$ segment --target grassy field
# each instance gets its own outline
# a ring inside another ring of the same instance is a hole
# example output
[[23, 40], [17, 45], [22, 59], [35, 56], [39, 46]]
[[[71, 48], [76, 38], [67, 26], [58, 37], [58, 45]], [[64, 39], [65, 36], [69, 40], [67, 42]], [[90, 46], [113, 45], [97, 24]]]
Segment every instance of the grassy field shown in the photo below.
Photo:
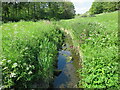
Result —
[[46, 21], [34, 22], [28, 22], [22, 21], [15, 23], [6, 23], [2, 25], [1, 24], [2, 32], [2, 48], [3, 50], [1, 60], [2, 58], [2, 62], [0, 64], [2, 64], [3, 80], [3, 84], [7, 87], [15, 86], [18, 87], [27, 87], [31, 86], [31, 83], [38, 81], [40, 81], [44, 83], [46, 83], [46, 85], [41, 85], [41, 87], [47, 87], [54, 77], [53, 72], [55, 68], [56, 59], [59, 47], [63, 46], [62, 45], [63, 39], [63, 33], [59, 29], [63, 28], [67, 30], [71, 33], [72, 40], [74, 45], [74, 47], [80, 47], [81, 56], [82, 60], [82, 69], [78, 69], [79, 76], [83, 78], [79, 80], [78, 87], [81, 88], [111, 88], [118, 89], [118, 34], [118, 12], [113, 12], [111, 13], [105, 13], [96, 15], [96, 17], [82, 17], [73, 19], [57, 21], [50, 22]]
[[81, 87], [81, 83], [82, 83], [82, 87], [87, 88], [118, 88], [118, 35], [118, 12], [113, 12], [111, 13], [105, 13], [96, 15], [96, 17], [84, 17], [68, 20], [61, 20], [61, 21], [57, 23], [62, 27], [72, 32], [73, 39], [74, 43], [75, 47], [76, 45], [80, 46], [80, 49], [83, 55], [82, 59], [82, 66], [83, 68], [78, 70], [79, 73], [82, 78], [83, 79], [79, 81], [79, 85], [77, 86]]
[[50, 24], [51, 23], [46, 21], [36, 22], [28, 22], [20, 21], [22, 22], [12, 23], [7, 23], [2, 25], [2, 49], [3, 49], [2, 56], [2, 60], [1, 65], [2, 63], [3, 81], [3, 86], [7, 88], [12, 86], [19, 87], [27, 87], [27, 88], [31, 86], [32, 83], [34, 85], [33, 81], [34, 82], [40, 81], [39, 82], [39, 84], [42, 84], [38, 87], [49, 87], [49, 82], [50, 84], [53, 79], [54, 75], [53, 76], [53, 72], [55, 68], [55, 64], [57, 61], [57, 59], [56, 59], [58, 51], [57, 51], [61, 45], [62, 41], [62, 35], [61, 31], [57, 29], [54, 25]]

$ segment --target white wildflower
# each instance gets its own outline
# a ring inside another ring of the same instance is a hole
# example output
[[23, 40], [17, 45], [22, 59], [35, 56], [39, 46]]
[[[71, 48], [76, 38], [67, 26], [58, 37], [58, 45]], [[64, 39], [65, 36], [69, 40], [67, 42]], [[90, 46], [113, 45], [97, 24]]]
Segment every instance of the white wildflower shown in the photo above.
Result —
[[12, 61], [10, 60], [7, 61], [8, 63]]
[[15, 73], [11, 73], [10, 76], [11, 77], [15, 77], [17, 75]]
[[27, 47], [24, 49], [27, 50], [29, 48]]
[[2, 65], [3, 62], [0, 61], [0, 65]]
[[25, 68], [28, 70], [29, 70], [29, 67]]
[[32, 71], [31, 71], [29, 72], [28, 73], [28, 74], [32, 74]]
[[12, 67], [13, 68], [15, 68], [17, 65], [17, 63], [14, 63]]

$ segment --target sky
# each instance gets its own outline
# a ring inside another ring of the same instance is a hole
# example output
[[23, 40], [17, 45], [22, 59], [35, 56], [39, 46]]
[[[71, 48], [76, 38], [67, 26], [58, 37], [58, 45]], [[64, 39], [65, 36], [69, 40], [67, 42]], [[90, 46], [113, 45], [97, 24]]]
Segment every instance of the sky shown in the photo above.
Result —
[[92, 2], [95, 0], [71, 0], [69, 1], [73, 2], [74, 6], [75, 6], [76, 14], [82, 14], [89, 10], [92, 4]]

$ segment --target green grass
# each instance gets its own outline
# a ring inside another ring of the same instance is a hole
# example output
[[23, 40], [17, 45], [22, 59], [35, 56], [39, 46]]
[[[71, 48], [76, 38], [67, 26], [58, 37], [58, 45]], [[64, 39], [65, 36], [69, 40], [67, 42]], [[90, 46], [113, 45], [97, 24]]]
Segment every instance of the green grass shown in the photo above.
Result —
[[43, 21], [39, 22], [25, 22], [23, 21], [15, 23], [10, 23], [2, 24], [0, 27], [2, 27], [2, 57], [0, 57], [2, 60], [0, 64], [2, 64], [3, 82], [4, 87], [8, 88], [9, 87], [13, 86], [18, 87], [30, 87], [33, 82], [40, 81], [46, 84], [47, 85], [42, 86], [40, 87], [47, 87], [49, 84], [53, 79], [53, 72], [55, 68], [56, 59], [58, 51], [58, 49], [61, 45], [63, 41], [63, 35], [61, 31], [60, 32], [60, 28], [64, 28], [70, 31], [73, 39], [74, 40], [72, 40], [75, 47], [81, 46], [80, 47], [80, 49], [82, 61], [82, 69], [78, 69], [79, 76], [82, 77], [82, 81], [81, 78], [78, 84], [78, 87], [89, 88], [111, 88], [115, 90], [119, 88], [118, 85], [119, 85], [118, 78], [118, 35], [117, 37], [118, 31], [118, 12], [111, 12], [113, 13], [108, 13], [96, 15], [96, 17], [83, 17], [67, 20], [62, 20], [58, 22], [54, 21], [50, 22]]
[[68, 20], [62, 20], [59, 22], [58, 23], [59, 26], [69, 30], [71, 33], [72, 31], [74, 42], [75, 40], [74, 45], [79, 45], [80, 47], [80, 49], [83, 55], [83, 59], [82, 64], [83, 68], [78, 70], [79, 73], [82, 78], [82, 80], [80, 80], [78, 85], [80, 88], [82, 83], [82, 87], [87, 88], [111, 88], [118, 89], [119, 82], [118, 81], [118, 35], [117, 37], [118, 31], [118, 12], [111, 12], [113, 13], [109, 13], [96, 15], [96, 17], [84, 17]]
[[12, 23], [7, 23], [2, 25], [2, 48], [3, 50], [1, 59], [2, 59], [1, 65], [2, 63], [3, 82], [4, 87], [9, 88], [12, 86], [17, 87], [30, 87], [35, 82], [39, 81], [39, 83], [45, 83], [46, 85], [43, 86], [43, 84], [39, 87], [47, 87], [51, 82], [53, 79], [53, 72], [55, 68], [55, 66], [54, 66], [57, 60], [56, 58], [58, 51], [57, 51], [60, 46], [62, 42], [62, 35], [61, 31], [52, 24], [45, 21], [37, 22], [28, 22], [20, 21], [22, 22]]

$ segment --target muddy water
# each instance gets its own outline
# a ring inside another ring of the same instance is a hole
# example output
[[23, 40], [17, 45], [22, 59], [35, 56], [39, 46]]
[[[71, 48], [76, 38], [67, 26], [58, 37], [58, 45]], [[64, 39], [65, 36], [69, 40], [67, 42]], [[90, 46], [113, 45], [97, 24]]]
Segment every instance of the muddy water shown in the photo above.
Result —
[[62, 71], [59, 76], [56, 76], [56, 77], [53, 84], [54, 88], [77, 88], [77, 84], [79, 80], [79, 76], [78, 78], [76, 70], [79, 68], [80, 68], [79, 61], [80, 60], [79, 55], [75, 52], [74, 52], [73, 48], [74, 48], [72, 44], [71, 38], [68, 36], [66, 36], [65, 42], [62, 47], [63, 48], [59, 51], [58, 60], [58, 68], [56, 69], [61, 70], [62, 70]]

